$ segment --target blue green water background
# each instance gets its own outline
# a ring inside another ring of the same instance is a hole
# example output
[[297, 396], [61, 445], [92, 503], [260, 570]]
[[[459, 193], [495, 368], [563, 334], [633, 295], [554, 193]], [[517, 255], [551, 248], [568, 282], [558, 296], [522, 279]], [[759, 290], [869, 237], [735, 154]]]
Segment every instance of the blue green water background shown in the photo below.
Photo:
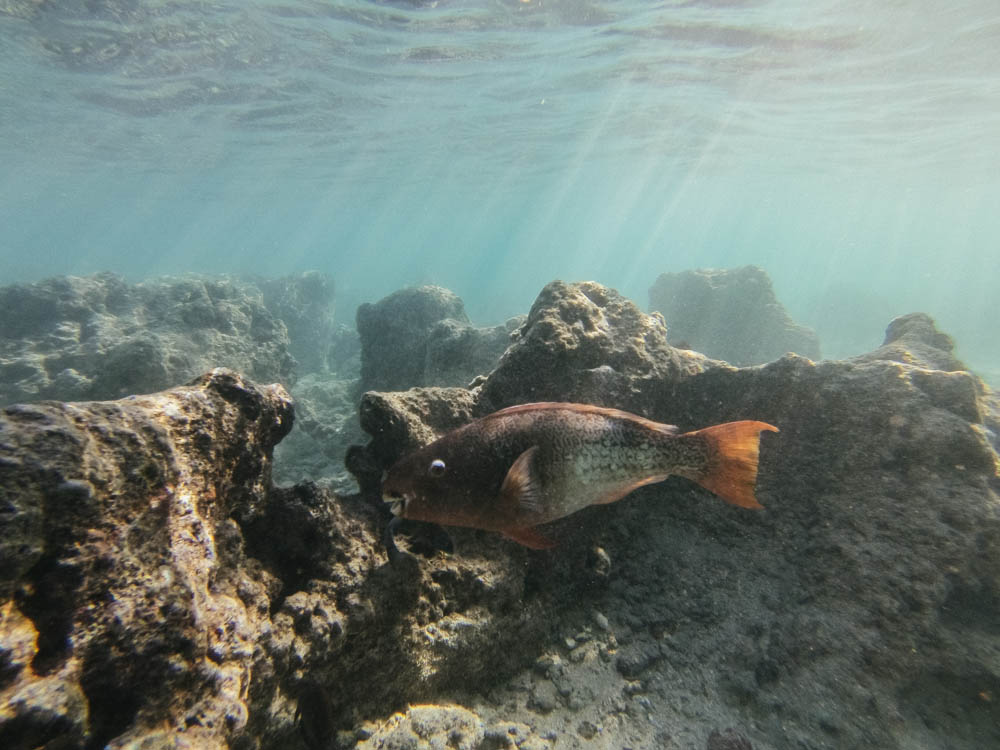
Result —
[[410, 284], [436, 282], [462, 295], [473, 321], [486, 324], [526, 311], [542, 285], [553, 279], [602, 281], [647, 306], [647, 290], [660, 272], [755, 263], [766, 269], [794, 319], [818, 329], [826, 356], [854, 354], [877, 345], [891, 316], [925, 310], [959, 341], [959, 353], [984, 372], [1000, 371], [1000, 6], [995, 0], [860, 2], [483, 0], [391, 3], [355, 0], [42, 2], [3, 0], [0, 14], [0, 284], [110, 269], [131, 277], [188, 272], [251, 272], [270, 276], [316, 268], [335, 277], [339, 319], [349, 321], [357, 304]]

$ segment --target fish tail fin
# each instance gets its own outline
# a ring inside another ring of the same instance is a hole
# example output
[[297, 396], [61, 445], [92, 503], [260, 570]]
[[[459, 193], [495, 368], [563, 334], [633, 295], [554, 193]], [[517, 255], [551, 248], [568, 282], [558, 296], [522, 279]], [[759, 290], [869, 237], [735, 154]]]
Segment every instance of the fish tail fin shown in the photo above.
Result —
[[707, 460], [701, 471], [686, 475], [727, 502], [745, 508], [761, 508], [754, 494], [758, 469], [759, 439], [761, 431], [778, 432], [778, 428], [766, 423], [757, 421], [736, 421], [713, 426], [686, 434], [682, 437], [699, 437], [707, 447]]

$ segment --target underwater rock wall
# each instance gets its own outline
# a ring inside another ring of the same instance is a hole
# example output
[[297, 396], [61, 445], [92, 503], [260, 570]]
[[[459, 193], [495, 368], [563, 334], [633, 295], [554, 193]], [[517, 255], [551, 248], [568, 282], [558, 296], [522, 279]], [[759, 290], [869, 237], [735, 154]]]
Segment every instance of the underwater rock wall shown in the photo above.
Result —
[[258, 387], [221, 368], [185, 387], [120, 401], [16, 406], [0, 412], [0, 540], [0, 747], [113, 747], [287, 747], [297, 742], [296, 712], [305, 731], [328, 728], [325, 744], [360, 718], [385, 716], [416, 692], [467, 690], [503, 669], [514, 646], [540, 639], [548, 625], [537, 606], [524, 605], [524, 575], [498, 540], [489, 540], [480, 558], [454, 558], [446, 567], [390, 569], [379, 546], [379, 514], [364, 502], [341, 499], [308, 483], [284, 490], [269, 487], [271, 450], [291, 428], [292, 404], [281, 386]]
[[787, 352], [793, 352], [811, 359], [818, 359], [820, 355], [819, 339], [812, 330], [793, 321], [775, 296], [770, 279], [764, 270], [753, 265], [734, 269], [706, 269], [661, 274], [649, 290], [649, 308], [664, 314], [670, 333], [669, 339], [676, 345], [694, 349], [738, 366], [761, 364], [777, 359]]
[[[882, 348], [852, 360], [815, 363], [796, 355], [743, 370], [667, 344], [663, 320], [599, 284], [554, 282], [544, 289], [495, 370], [468, 388], [425, 388], [365, 394], [359, 416], [372, 441], [348, 456], [363, 495], [346, 497], [309, 483], [279, 489], [270, 485], [271, 451], [292, 424], [288, 394], [278, 386], [260, 387], [220, 369], [183, 388], [119, 401], [10, 407], [0, 418], [0, 747], [115, 747], [351, 748], [448, 746], [468, 748], [738, 748], [941, 747], [969, 750], [1000, 744], [1000, 668], [994, 654], [1000, 616], [1000, 482], [988, 425], [997, 425], [994, 397], [955, 360], [950, 341], [922, 314], [893, 320]], [[380, 540], [387, 518], [378, 488], [382, 472], [398, 455], [495, 408], [536, 398], [566, 398], [624, 407], [689, 430], [732, 419], [764, 419], [782, 430], [763, 438], [758, 492], [764, 511], [736, 509], [681, 478], [642, 488], [619, 503], [587, 509], [545, 528], [558, 547], [536, 553], [486, 531], [416, 527], [398, 540], [418, 555], [389, 564]]]
[[243, 551], [240, 529], [232, 516], [249, 514], [267, 495], [272, 447], [292, 428], [291, 399], [280, 386], [255, 387], [230, 370], [216, 370], [184, 388], [110, 402], [52, 403], [11, 407], [0, 412], [0, 673], [0, 747], [167, 747], [180, 732], [194, 747], [226, 747], [225, 739], [244, 731], [250, 718], [253, 689], [260, 689], [258, 641], [268, 632], [272, 580]]
[[[182, 383], [216, 366], [228, 366], [260, 381], [292, 384], [303, 369], [290, 352], [315, 352], [314, 359], [302, 363], [318, 365], [329, 345], [330, 331], [323, 338], [324, 316], [307, 324], [317, 309], [329, 304], [328, 285], [317, 273], [260, 283], [263, 290], [250, 280], [225, 277], [162, 277], [133, 285], [111, 272], [84, 277], [56, 277], [35, 283], [0, 287], [0, 404], [52, 399], [69, 400], [111, 399], [134, 393], [149, 393]], [[297, 336], [294, 345], [282, 315], [288, 318]], [[300, 313], [289, 316], [292, 299]]]
[[511, 331], [521, 322], [515, 318], [504, 325], [481, 328], [473, 326], [467, 317], [462, 300], [451, 291], [437, 286], [424, 286], [399, 290], [375, 303], [363, 303], [357, 310], [356, 323], [361, 345], [361, 390], [397, 390], [417, 386], [464, 386], [477, 375], [490, 371], [508, 345]]
[[[366, 394], [362, 408], [373, 442], [354, 456], [373, 476], [402, 452], [456, 426], [450, 403], [472, 418], [519, 399], [566, 397], [637, 410], [646, 416], [690, 429], [735, 419], [760, 419], [780, 426], [781, 434], [764, 436], [758, 490], [765, 511], [737, 510], [679, 478], [641, 489], [619, 504], [588, 509], [546, 528], [561, 544], [552, 552], [528, 553], [531, 589], [559, 602], [551, 615], [557, 634], [537, 656], [536, 668], [469, 704], [485, 719], [495, 716], [488, 704], [504, 705], [509, 715], [530, 716], [534, 730], [570, 739], [571, 746], [701, 747], [729, 727], [755, 747], [980, 747], [1000, 743], [999, 670], [991, 644], [1000, 631], [1000, 510], [996, 456], [989, 441], [989, 391], [954, 358], [951, 342], [922, 314], [893, 320], [881, 349], [853, 360], [817, 363], [792, 354], [762, 367], [738, 369], [685, 352], [671, 352], [655, 321], [599, 285], [554, 283], [545, 289], [496, 371], [468, 392], [416, 388], [403, 394]], [[476, 555], [485, 533], [455, 530], [456, 555]], [[665, 380], [646, 377], [658, 361], [688, 363]], [[630, 342], [625, 366], [594, 342]], [[592, 372], [604, 362], [608, 390], [595, 387]], [[510, 382], [517, 391], [510, 401], [501, 396]], [[361, 472], [362, 487], [376, 485]], [[421, 563], [433, 569], [440, 557]]]
[[0, 287], [0, 405], [49, 399], [69, 401], [114, 398], [133, 393], [150, 393], [182, 383], [215, 367], [230, 367], [260, 382], [279, 382], [292, 390], [299, 405], [299, 427], [280, 450], [276, 480], [287, 484], [308, 477], [348, 481], [342, 466], [345, 449], [359, 435], [355, 416], [359, 342], [356, 332], [333, 324], [333, 281], [322, 273], [312, 271], [274, 279], [222, 276], [157, 277], [133, 284], [109, 272], [86, 277], [58, 277], [31, 284]]

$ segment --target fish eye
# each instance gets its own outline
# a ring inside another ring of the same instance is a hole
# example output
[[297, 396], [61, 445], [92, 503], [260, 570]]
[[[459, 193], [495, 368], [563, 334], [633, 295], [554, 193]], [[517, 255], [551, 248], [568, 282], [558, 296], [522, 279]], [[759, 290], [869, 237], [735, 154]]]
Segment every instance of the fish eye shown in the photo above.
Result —
[[434, 459], [431, 463], [428, 469], [429, 475], [433, 477], [440, 477], [446, 472], [446, 465], [444, 461], [440, 459]]

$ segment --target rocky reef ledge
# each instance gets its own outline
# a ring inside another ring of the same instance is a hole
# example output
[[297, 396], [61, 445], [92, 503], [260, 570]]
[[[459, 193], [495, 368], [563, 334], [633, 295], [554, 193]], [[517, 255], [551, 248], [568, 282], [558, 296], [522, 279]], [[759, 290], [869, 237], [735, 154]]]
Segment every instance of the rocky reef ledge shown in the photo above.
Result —
[[230, 370], [218, 369], [179, 389], [111, 402], [45, 403], [7, 408], [0, 417], [0, 653], [0, 744], [4, 747], [126, 747], [150, 740], [182, 733], [194, 747], [213, 747], [246, 730], [251, 706], [250, 691], [260, 637], [269, 630], [270, 585], [259, 564], [246, 556], [237, 517], [249, 516], [266, 500], [273, 446], [292, 428], [292, 403], [282, 386], [256, 387]]
[[[1000, 744], [1000, 511], [994, 396], [953, 357], [951, 341], [920, 313], [893, 320], [882, 348], [852, 360], [819, 362], [791, 355], [759, 367], [739, 368], [668, 346], [664, 321], [597, 283], [547, 285], [495, 369], [466, 387], [366, 393], [360, 415], [372, 442], [350, 453], [363, 495], [344, 497], [308, 483], [277, 489], [270, 481], [272, 451], [292, 424], [292, 402], [282, 386], [256, 386], [229, 370], [215, 370], [182, 388], [106, 402], [44, 403], [6, 408], [0, 417], [0, 748], [261, 748], [461, 748], [465, 750], [572, 748], [733, 748], [942, 747], [971, 750]], [[479, 414], [516, 402], [556, 398], [618, 406], [688, 429], [733, 419], [762, 419], [782, 428], [764, 441], [758, 492], [764, 511], [734, 509], [680, 478], [640, 489], [623, 502], [585, 510], [546, 529], [560, 546], [535, 553], [487, 532], [452, 530], [455, 554], [441, 554], [432, 533], [410, 547], [425, 554], [389, 564], [379, 541], [386, 517], [377, 500], [378, 476], [395, 455]]]

